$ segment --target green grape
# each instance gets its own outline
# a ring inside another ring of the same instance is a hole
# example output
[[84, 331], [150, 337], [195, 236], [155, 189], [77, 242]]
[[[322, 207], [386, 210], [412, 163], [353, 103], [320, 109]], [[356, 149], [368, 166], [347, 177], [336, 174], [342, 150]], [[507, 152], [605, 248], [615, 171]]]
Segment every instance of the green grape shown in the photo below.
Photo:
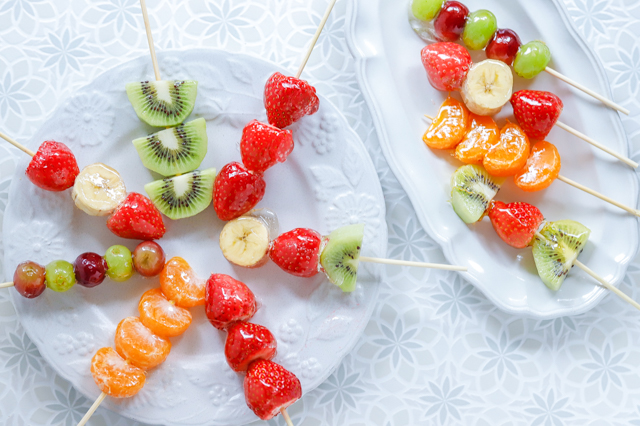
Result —
[[113, 280], [119, 282], [125, 281], [132, 277], [134, 271], [133, 266], [132, 254], [127, 247], [120, 245], [114, 245], [107, 249], [105, 256], [105, 259], [107, 263], [107, 269], [106, 274]]
[[63, 292], [67, 291], [76, 284], [76, 278], [74, 273], [74, 269], [72, 264], [63, 260], [57, 260], [49, 263], [45, 269], [45, 276], [46, 286], [56, 292]]
[[445, 1], [446, 0], [413, 0], [411, 7], [412, 12], [414, 16], [418, 19], [422, 21], [430, 21], [436, 17]]
[[543, 41], [532, 41], [520, 47], [516, 56], [513, 66], [517, 75], [524, 78], [530, 79], [536, 76], [546, 68], [551, 59], [551, 54], [549, 49]]
[[485, 48], [493, 36], [497, 29], [497, 20], [494, 14], [487, 10], [479, 10], [472, 13], [468, 16], [462, 37], [465, 44], [470, 50], [480, 50]]

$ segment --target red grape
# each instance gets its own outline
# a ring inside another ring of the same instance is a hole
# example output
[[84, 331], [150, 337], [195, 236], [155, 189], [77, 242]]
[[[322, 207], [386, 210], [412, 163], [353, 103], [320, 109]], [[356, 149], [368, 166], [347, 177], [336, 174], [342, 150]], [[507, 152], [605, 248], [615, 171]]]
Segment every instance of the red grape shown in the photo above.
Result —
[[517, 34], [512, 29], [498, 29], [489, 42], [486, 48], [486, 54], [488, 58], [503, 61], [508, 65], [512, 64], [520, 46], [521, 42]]
[[46, 288], [45, 279], [45, 268], [35, 262], [27, 261], [19, 264], [16, 269], [13, 278], [14, 287], [20, 294], [26, 298], [34, 298], [40, 295]]
[[88, 252], [82, 254], [77, 257], [74, 263], [74, 273], [76, 277], [77, 283], [85, 287], [90, 288], [94, 287], [102, 283], [105, 278], [107, 268], [107, 264], [103, 257], [96, 253]]
[[164, 267], [165, 263], [165, 254], [162, 248], [156, 243], [152, 241], [146, 241], [139, 244], [133, 252], [133, 262], [135, 270], [143, 276], [148, 277], [152, 277], [158, 275]]
[[457, 40], [463, 32], [467, 17], [469, 14], [469, 9], [461, 3], [456, 1], [447, 1], [443, 6], [440, 12], [434, 22], [434, 33], [436, 38], [441, 41], [446, 41], [453, 42]]

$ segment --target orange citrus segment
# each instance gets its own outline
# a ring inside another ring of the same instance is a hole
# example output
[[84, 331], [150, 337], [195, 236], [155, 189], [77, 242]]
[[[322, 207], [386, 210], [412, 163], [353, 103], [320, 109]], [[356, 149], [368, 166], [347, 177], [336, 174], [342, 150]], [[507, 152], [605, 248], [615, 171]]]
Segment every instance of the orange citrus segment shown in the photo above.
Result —
[[99, 349], [92, 359], [91, 366], [91, 372], [95, 382], [101, 391], [112, 397], [119, 398], [131, 397], [140, 391], [144, 385], [146, 378], [143, 370], [133, 365], [131, 365], [124, 359], [111, 347], [104, 347]]
[[170, 351], [171, 347], [171, 343], [167, 340], [154, 334], [151, 330], [144, 325], [138, 317], [129, 317], [124, 319], [118, 324], [115, 337], [115, 346], [117, 353], [132, 364], [144, 370], [150, 369], [164, 362]]
[[154, 333], [162, 337], [174, 337], [183, 333], [189, 326], [192, 320], [191, 313], [187, 310], [177, 306], [167, 299], [160, 289], [151, 289], [144, 293], [140, 300], [138, 308], [141, 322]]
[[488, 173], [494, 176], [510, 176], [515, 174], [525, 166], [530, 150], [530, 146], [528, 138], [522, 129], [516, 124], [508, 122], [501, 130], [499, 141], [490, 147], [483, 161], [484, 167]]
[[179, 257], [174, 257], [167, 262], [159, 277], [162, 291], [167, 298], [172, 301], [178, 306], [184, 308], [188, 308], [205, 304], [205, 297], [206, 281], [200, 280], [187, 262], [183, 259]]
[[440, 108], [437, 117], [433, 121], [423, 136], [423, 140], [427, 146], [433, 149], [450, 149], [455, 147], [464, 137], [467, 129], [469, 117], [469, 111], [463, 103], [449, 96], [443, 103]]
[[489, 116], [481, 116], [470, 112], [469, 121], [469, 130], [466, 134], [461, 143], [457, 145], [454, 156], [460, 161], [467, 164], [481, 164], [489, 148], [494, 145], [499, 141], [500, 131], [494, 120]]
[[537, 191], [547, 188], [558, 177], [561, 167], [561, 159], [557, 148], [551, 143], [544, 141], [539, 141], [534, 145], [523, 169], [518, 172], [514, 177], [514, 181], [517, 186], [524, 191], [530, 192]]

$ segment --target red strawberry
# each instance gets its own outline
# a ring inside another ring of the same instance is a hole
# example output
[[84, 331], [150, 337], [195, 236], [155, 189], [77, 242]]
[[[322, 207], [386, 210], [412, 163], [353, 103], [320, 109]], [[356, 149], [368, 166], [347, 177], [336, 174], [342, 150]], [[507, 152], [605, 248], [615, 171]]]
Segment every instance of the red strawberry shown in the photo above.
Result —
[[302, 277], [310, 277], [318, 273], [318, 266], [320, 250], [322, 239], [321, 235], [314, 230], [303, 228], [298, 228], [282, 234], [273, 241], [269, 254], [272, 261], [285, 271], [291, 274]]
[[268, 360], [258, 360], [251, 364], [244, 380], [244, 389], [246, 402], [250, 409], [262, 420], [268, 420], [279, 414], [281, 408], [286, 408], [292, 404], [301, 397], [302, 391], [300, 382], [296, 376], [278, 364]]
[[108, 229], [116, 235], [123, 238], [145, 240], [153, 240], [162, 238], [166, 230], [161, 214], [150, 199], [145, 196], [138, 193], [129, 193], [125, 199], [116, 209], [107, 222]]
[[434, 88], [441, 91], [455, 91], [460, 90], [472, 64], [472, 60], [468, 51], [462, 46], [458, 44], [449, 42], [441, 42], [428, 45], [422, 49], [421, 56], [423, 64], [427, 72], [429, 81]]
[[26, 169], [26, 175], [36, 186], [49, 191], [63, 191], [73, 186], [76, 178], [79, 173], [79, 168], [75, 157], [71, 151], [65, 144], [53, 141], [44, 141], [40, 146]]
[[497, 200], [491, 208], [489, 212], [489, 217], [496, 232], [500, 237], [504, 241], [511, 246], [518, 248], [523, 248], [528, 246], [533, 239], [536, 232], [544, 219], [543, 215], [538, 208], [530, 204], [522, 202], [518, 202], [506, 204]]
[[250, 363], [256, 360], [263, 359], [270, 360], [275, 356], [277, 343], [275, 338], [271, 332], [265, 327], [260, 325], [244, 322], [240, 322], [229, 327], [225, 345], [225, 356], [230, 367], [237, 372], [246, 371]]
[[205, 297], [205, 310], [207, 317], [212, 325], [220, 330], [224, 330], [234, 323], [240, 321], [248, 321], [255, 314], [257, 307], [255, 296], [245, 284], [225, 274], [212, 274], [206, 284]]
[[550, 92], [529, 90], [521, 90], [512, 95], [511, 102], [516, 119], [529, 138], [537, 140], [544, 140], [557, 121], [563, 109], [563, 104], [560, 98]]
[[257, 173], [263, 173], [278, 162], [284, 162], [295, 146], [291, 130], [282, 130], [276, 127], [254, 120], [247, 124], [244, 129], [240, 145], [243, 164], [250, 170]]
[[319, 100], [316, 94], [315, 88], [304, 81], [294, 77], [288, 77], [276, 71], [268, 80], [265, 86], [264, 97], [264, 103], [269, 123], [277, 127], [282, 128], [289, 126], [306, 115], [311, 115], [317, 112], [319, 107]]
[[224, 166], [216, 177], [214, 185], [214, 198], [213, 202], [214, 208], [219, 218], [224, 221], [231, 220], [242, 215], [252, 209], [263, 197], [265, 192], [266, 184], [261, 174], [252, 172], [248, 170], [241, 164], [237, 162], [232, 162]]

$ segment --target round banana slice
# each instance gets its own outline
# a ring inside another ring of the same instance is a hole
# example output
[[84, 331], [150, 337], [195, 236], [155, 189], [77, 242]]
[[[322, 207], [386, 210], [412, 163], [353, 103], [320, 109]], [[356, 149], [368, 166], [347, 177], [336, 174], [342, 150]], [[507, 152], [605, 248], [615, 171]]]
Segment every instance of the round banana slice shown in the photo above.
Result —
[[260, 266], [267, 261], [270, 242], [269, 234], [269, 230], [265, 222], [256, 217], [248, 216], [242, 216], [228, 222], [224, 227], [220, 235], [219, 240], [220, 247], [225, 258], [230, 262], [239, 266], [252, 268]]
[[114, 169], [102, 163], [95, 163], [84, 168], [77, 177], [75, 181], [72, 193], [72, 197], [77, 207], [92, 216], [106, 216], [113, 212], [117, 207], [126, 197], [126, 190], [124, 182], [118, 172]]
[[501, 61], [488, 59], [474, 64], [470, 69], [461, 90], [463, 100], [470, 111], [478, 115], [489, 116], [497, 114], [506, 103], [511, 99], [513, 87], [513, 75], [510, 67]]

